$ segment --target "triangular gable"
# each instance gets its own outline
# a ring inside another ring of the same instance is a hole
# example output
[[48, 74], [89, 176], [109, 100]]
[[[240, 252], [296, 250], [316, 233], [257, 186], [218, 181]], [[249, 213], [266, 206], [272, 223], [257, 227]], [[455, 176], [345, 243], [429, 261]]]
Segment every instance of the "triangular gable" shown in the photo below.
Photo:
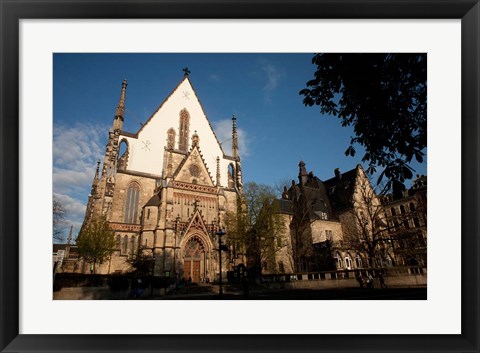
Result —
[[202, 185], [209, 186], [214, 186], [214, 184], [208, 168], [197, 145], [191, 148], [188, 154], [185, 158], [180, 164], [173, 176], [173, 180], [189, 183]]
[[177, 92], [185, 81], [189, 84], [192, 90], [194, 97], [198, 103], [203, 114], [208, 123], [209, 126], [214, 136], [216, 141], [222, 152], [224, 154], [222, 146], [219, 141], [216, 135], [214, 130], [211, 125], [210, 120], [209, 120], [194, 88], [188, 76], [185, 76], [161, 104], [153, 113], [135, 134], [130, 133], [122, 131], [122, 134], [131, 135], [131, 137], [138, 138], [139, 135], [162, 108], [174, 94], [178, 93]]
[[203, 234], [209, 234], [201, 213], [200, 210], [196, 209], [192, 216], [192, 217], [186, 229], [184, 234], [188, 234], [191, 230], [196, 230]]

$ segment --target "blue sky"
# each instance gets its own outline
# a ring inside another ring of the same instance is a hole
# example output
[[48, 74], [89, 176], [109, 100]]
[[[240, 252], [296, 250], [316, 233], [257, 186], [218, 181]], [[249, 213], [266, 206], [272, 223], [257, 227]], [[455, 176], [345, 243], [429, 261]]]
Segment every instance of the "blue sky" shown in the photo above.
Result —
[[[323, 180], [333, 177], [335, 168], [345, 171], [352, 169], [359, 163], [363, 154], [359, 153], [354, 157], [347, 157], [343, 154], [349, 144], [353, 129], [349, 127], [342, 129], [339, 118], [319, 115], [319, 107], [305, 107], [298, 93], [312, 77], [316, 67], [311, 63], [312, 53], [302, 54], [54, 54], [53, 61], [53, 194], [66, 207], [68, 225], [73, 224], [75, 236], [82, 222], [97, 160], [103, 160], [109, 130], [111, 126], [123, 79], [128, 81], [124, 130], [135, 133], [178, 84], [183, 77], [183, 67], [189, 67], [190, 79], [219, 140], [224, 141], [231, 137], [231, 116], [235, 113], [240, 133], [240, 152], [242, 159], [244, 183], [251, 181], [273, 185], [285, 180], [297, 179], [299, 160], [305, 160], [307, 169]], [[417, 174], [426, 174], [426, 163], [413, 165]], [[224, 145], [226, 151], [232, 142], [227, 141]]]

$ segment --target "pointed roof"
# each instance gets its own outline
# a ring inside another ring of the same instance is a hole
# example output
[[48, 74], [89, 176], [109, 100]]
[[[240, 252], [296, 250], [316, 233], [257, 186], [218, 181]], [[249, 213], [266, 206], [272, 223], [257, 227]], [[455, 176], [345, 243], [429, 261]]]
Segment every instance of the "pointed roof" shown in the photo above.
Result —
[[121, 95], [120, 96], [119, 102], [116, 109], [115, 116], [115, 117], [119, 117], [122, 121], [124, 120], [125, 102], [125, 97], [127, 85], [127, 81], [125, 78], [122, 83]]
[[358, 175], [358, 165], [357, 168], [353, 169], [327, 180], [324, 182], [332, 207], [335, 211], [339, 211], [348, 208], [352, 207], [352, 203], [355, 185], [356, 180]]
[[200, 106], [202, 112], [205, 117], [212, 132], [223, 154], [226, 155], [218, 139], [207, 115], [193, 85], [190, 80], [189, 75], [185, 75], [182, 79], [160, 105], [151, 115], [135, 134], [130, 134], [132, 133], [122, 131], [122, 134], [134, 135], [130, 137], [137, 138], [142, 131], [162, 108], [166, 103], [173, 95], [186, 80], [190, 86]]
[[158, 194], [155, 194], [155, 195], [151, 197], [149, 201], [146, 203], [144, 207], [155, 206], [161, 205], [160, 204], [160, 198]]

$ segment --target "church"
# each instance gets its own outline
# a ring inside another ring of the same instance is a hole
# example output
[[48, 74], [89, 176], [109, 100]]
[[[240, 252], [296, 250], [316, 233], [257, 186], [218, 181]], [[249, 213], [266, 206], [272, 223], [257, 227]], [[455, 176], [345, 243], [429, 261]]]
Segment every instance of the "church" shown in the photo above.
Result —
[[[227, 212], [236, 212], [238, 202], [242, 192], [242, 172], [238, 144], [238, 135], [235, 115], [232, 119], [231, 156], [225, 153], [207, 117], [189, 77], [189, 70], [185, 69], [185, 76], [137, 132], [123, 131], [127, 98], [127, 80], [122, 81], [119, 103], [115, 111], [102, 164], [98, 161], [87, 206], [83, 227], [96, 217], [103, 215], [114, 232], [117, 247], [110, 259], [96, 268], [95, 272], [103, 274], [129, 272], [131, 268], [128, 261], [140, 250], [155, 257], [154, 275], [190, 279], [195, 283], [207, 278], [214, 280], [219, 274], [219, 234], [224, 226], [222, 222]], [[241, 254], [234, 251], [226, 251], [222, 256], [223, 273], [244, 261]], [[220, 241], [229, 246], [227, 233]], [[88, 272], [88, 264], [83, 264], [82, 272]], [[236, 257], [230, 258], [228, 254], [236, 253]]]

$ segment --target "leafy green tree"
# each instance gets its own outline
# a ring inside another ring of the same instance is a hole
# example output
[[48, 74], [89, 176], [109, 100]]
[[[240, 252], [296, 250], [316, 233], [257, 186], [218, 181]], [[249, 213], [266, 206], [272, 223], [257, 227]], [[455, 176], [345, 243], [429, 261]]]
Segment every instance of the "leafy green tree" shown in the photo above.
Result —
[[228, 213], [225, 222], [229, 241], [236, 244], [237, 248], [243, 249], [247, 256], [247, 264], [250, 270], [259, 273], [261, 270], [261, 264], [267, 262], [269, 266], [273, 266], [275, 253], [281, 249], [286, 243], [283, 238], [285, 237], [285, 227], [284, 222], [278, 212], [278, 206], [276, 202], [276, 194], [274, 189], [268, 185], [258, 184], [254, 182], [249, 182], [244, 185], [243, 190], [242, 200], [238, 206], [238, 212], [234, 213]]
[[116, 249], [116, 245], [114, 237], [114, 233], [109, 227], [109, 225], [104, 216], [92, 220], [87, 226], [82, 229], [76, 240], [77, 251], [80, 257], [84, 259], [84, 260], [93, 264], [93, 273], [95, 273], [95, 268], [96, 264], [101, 264], [107, 260]]
[[367, 173], [374, 174], [378, 166], [383, 169], [378, 180], [378, 184], [385, 176], [387, 190], [392, 189], [395, 194], [403, 190], [405, 180], [413, 178], [413, 170], [410, 164], [413, 158], [422, 164], [427, 143], [427, 54], [409, 53], [384, 54], [373, 53], [371, 54], [315, 54], [311, 62], [318, 67], [313, 79], [307, 82], [307, 88], [301, 90], [299, 94], [304, 96], [303, 101], [306, 106], [319, 105], [321, 113], [336, 116], [340, 119], [342, 126], [353, 126], [355, 135], [351, 139], [350, 145], [344, 153], [353, 157], [356, 153], [355, 145], [361, 146], [366, 150], [361, 162], [368, 163]]

